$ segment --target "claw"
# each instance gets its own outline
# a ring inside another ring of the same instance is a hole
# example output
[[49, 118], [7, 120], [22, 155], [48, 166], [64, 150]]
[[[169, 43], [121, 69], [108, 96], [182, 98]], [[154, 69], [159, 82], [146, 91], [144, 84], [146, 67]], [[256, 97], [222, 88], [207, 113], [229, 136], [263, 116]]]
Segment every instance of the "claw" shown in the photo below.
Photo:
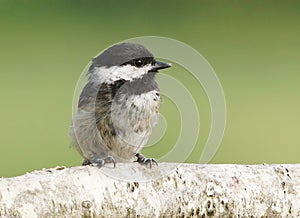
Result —
[[85, 159], [82, 164], [83, 166], [88, 165], [95, 165], [101, 168], [102, 167], [106, 164], [109, 163], [113, 163], [115, 169], [116, 165], [116, 163], [115, 159], [111, 156], [106, 156], [108, 157], [100, 158], [96, 158], [92, 160], [89, 160]]
[[137, 154], [136, 155], [137, 159], [136, 162], [137, 162], [144, 165], [149, 165], [150, 168], [152, 168], [152, 164], [154, 164], [158, 166], [158, 165], [157, 161], [153, 158], [147, 158], [143, 155], [139, 153]]
[[82, 164], [82, 166], [85, 166], [93, 164], [89, 161], [90, 160], [85, 159], [84, 160]]
[[107, 163], [113, 163], [115, 169], [116, 166], [116, 162], [115, 159], [111, 156], [108, 156], [104, 158], [104, 164]]

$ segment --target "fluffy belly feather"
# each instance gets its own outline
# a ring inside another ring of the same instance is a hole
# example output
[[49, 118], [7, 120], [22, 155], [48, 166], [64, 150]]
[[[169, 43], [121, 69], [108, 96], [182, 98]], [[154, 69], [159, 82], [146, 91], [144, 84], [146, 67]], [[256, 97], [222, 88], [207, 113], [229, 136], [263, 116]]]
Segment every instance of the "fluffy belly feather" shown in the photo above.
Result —
[[150, 136], [151, 136], [152, 130], [157, 121], [160, 103], [160, 98], [158, 90], [154, 90], [149, 92], [138, 95], [123, 95], [119, 97], [116, 101], [112, 103], [111, 117], [114, 128], [116, 132], [116, 145], [111, 147], [111, 155], [117, 158], [120, 157], [123, 159], [128, 160], [135, 156], [135, 154], [140, 152], [140, 151], [147, 142]]

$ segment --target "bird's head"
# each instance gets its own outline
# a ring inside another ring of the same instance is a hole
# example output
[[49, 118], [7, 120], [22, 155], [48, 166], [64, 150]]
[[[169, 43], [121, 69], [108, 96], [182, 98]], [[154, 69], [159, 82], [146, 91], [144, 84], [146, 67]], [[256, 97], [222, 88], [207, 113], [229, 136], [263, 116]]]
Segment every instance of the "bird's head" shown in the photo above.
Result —
[[170, 64], [162, 62], [156, 61], [151, 52], [143, 46], [139, 44], [129, 43], [120, 43], [122, 44], [117, 44], [110, 47], [93, 59], [90, 67], [88, 72], [90, 80], [95, 80], [100, 83], [112, 84], [116, 81], [122, 80], [129, 81], [133, 81], [141, 78], [145, 75], [149, 73], [157, 73], [161, 69], [167, 68], [171, 66]]

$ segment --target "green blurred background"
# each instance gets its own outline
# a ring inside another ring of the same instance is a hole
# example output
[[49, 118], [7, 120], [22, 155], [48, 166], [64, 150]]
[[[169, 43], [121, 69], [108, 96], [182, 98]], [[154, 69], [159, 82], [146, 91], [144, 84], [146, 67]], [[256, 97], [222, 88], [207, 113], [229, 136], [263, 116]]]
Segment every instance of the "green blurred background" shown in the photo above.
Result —
[[[0, 175], [5, 177], [19, 175], [31, 170], [52, 167], [58, 165], [72, 166], [81, 164], [81, 158], [74, 149], [69, 147], [70, 141], [68, 134], [72, 115], [72, 101], [75, 85], [83, 69], [91, 58], [110, 45], [132, 37], [151, 35], [170, 37], [186, 43], [200, 52], [210, 63], [216, 71], [225, 92], [227, 107], [227, 124], [223, 141], [217, 153], [210, 163], [295, 163], [300, 161], [299, 113], [300, 109], [299, 95], [300, 90], [300, 3], [296, 1], [167, 1], [99, 1], [22, 1], [0, 0], [0, 97], [1, 101], [0, 118]], [[201, 123], [201, 131], [199, 141], [187, 162], [197, 162], [208, 135], [210, 124], [210, 110], [206, 95], [192, 77], [181, 73], [178, 67], [163, 72], [174, 76], [191, 90], [200, 109]], [[144, 152], [147, 156], [159, 157], [160, 149], [171, 144], [178, 133], [180, 125], [179, 112], [171, 101], [166, 97], [161, 109], [171, 127], [167, 129], [166, 136], [157, 146], [146, 148]]]

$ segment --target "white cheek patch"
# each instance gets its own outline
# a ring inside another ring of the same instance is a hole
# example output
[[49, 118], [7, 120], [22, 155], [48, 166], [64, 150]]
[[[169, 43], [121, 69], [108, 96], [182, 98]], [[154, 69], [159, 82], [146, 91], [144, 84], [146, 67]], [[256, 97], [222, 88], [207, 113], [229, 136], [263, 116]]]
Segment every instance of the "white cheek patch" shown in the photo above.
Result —
[[148, 73], [149, 70], [153, 67], [149, 64], [139, 68], [129, 65], [122, 66], [102, 67], [95, 67], [91, 73], [90, 77], [92, 81], [99, 83], [104, 83], [111, 84], [118, 80], [123, 79], [129, 81], [133, 80], [134, 79], [140, 78], [144, 75]]

